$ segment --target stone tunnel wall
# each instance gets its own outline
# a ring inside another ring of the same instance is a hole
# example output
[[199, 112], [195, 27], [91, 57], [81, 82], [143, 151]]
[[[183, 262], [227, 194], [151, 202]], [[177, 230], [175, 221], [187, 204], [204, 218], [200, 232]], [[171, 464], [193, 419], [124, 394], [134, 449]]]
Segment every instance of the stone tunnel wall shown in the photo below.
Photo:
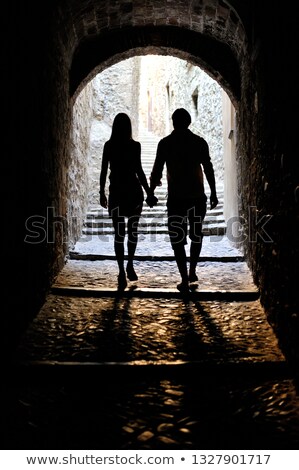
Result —
[[[238, 126], [238, 141], [237, 160], [239, 177], [240, 211], [243, 227], [243, 245], [246, 258], [261, 293], [261, 300], [268, 318], [276, 333], [283, 351], [299, 378], [299, 301], [298, 290], [299, 268], [299, 208], [296, 190], [299, 181], [298, 176], [296, 131], [292, 119], [287, 119], [293, 103], [298, 103], [298, 88], [293, 74], [288, 73], [292, 68], [296, 29], [288, 11], [277, 9], [277, 4], [269, 9], [264, 3], [255, 11], [254, 26], [252, 33], [252, 53], [250, 67], [243, 70], [243, 94], [237, 116]], [[270, 29], [264, 25], [272, 24]], [[279, 58], [279, 65], [275, 58]]]
[[89, 150], [89, 142], [91, 129], [91, 125], [93, 113], [92, 100], [92, 87], [89, 83], [75, 101], [72, 112], [72, 127], [70, 139], [70, 157], [71, 159], [68, 174], [68, 242], [69, 248], [72, 248], [81, 235], [83, 223], [85, 219], [86, 213], [88, 206], [88, 172], [90, 167]]
[[118, 64], [108, 68], [104, 71], [96, 76], [90, 83], [91, 103], [91, 111], [92, 113], [89, 126], [90, 127], [88, 155], [89, 164], [88, 169], [88, 204], [99, 204], [99, 181], [102, 155], [104, 143], [110, 138], [113, 121], [116, 114], [120, 112], [126, 113], [131, 117], [133, 138], [137, 139], [138, 135], [139, 75], [139, 58], [134, 58], [122, 61]]
[[141, 62], [141, 85], [140, 89], [143, 106], [140, 104], [140, 123], [145, 128], [149, 128], [159, 136], [164, 136], [173, 130], [171, 116], [176, 108], [183, 107], [189, 111], [192, 121], [190, 129], [204, 137], [209, 144], [211, 156], [214, 166], [217, 179], [223, 181], [223, 133], [222, 110], [222, 89], [217, 82], [210, 77], [205, 71], [189, 62], [170, 56], [149, 56], [143, 58]]

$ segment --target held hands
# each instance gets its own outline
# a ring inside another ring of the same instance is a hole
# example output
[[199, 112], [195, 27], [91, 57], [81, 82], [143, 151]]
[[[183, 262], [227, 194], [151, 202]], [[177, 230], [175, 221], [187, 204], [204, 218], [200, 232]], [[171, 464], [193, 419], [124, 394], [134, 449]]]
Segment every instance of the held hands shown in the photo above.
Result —
[[[155, 206], [158, 202], [158, 198], [152, 193], [148, 195], [146, 199], [146, 203], [151, 207]], [[108, 203], [107, 198], [104, 193], [100, 193], [100, 205], [104, 208], [106, 209], [108, 207]]]
[[147, 196], [146, 200], [145, 200], [148, 206], [151, 207], [156, 206], [158, 202], [158, 198], [156, 196], [155, 197], [153, 193], [149, 193]]
[[218, 199], [216, 193], [211, 193], [210, 200], [210, 208], [211, 210], [215, 208], [216, 207], [218, 203]]

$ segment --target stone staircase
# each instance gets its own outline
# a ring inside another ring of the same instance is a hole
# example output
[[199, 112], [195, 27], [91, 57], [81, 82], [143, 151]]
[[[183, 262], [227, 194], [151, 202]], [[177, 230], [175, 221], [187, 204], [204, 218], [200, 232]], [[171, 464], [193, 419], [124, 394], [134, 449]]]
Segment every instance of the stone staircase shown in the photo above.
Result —
[[[166, 208], [167, 190], [166, 171], [164, 168], [162, 183], [162, 187], [157, 187], [155, 193], [159, 200], [158, 205], [152, 208], [148, 207], [145, 202], [139, 227], [139, 234], [167, 234], [167, 213]], [[87, 213], [82, 232], [82, 236], [96, 235], [100, 236], [113, 234], [113, 228], [111, 219], [108, 214], [107, 210], [103, 209], [100, 205], [91, 205]], [[212, 210], [208, 209], [203, 226], [203, 234], [221, 236], [226, 233], [226, 226], [223, 214], [223, 187], [220, 183], [217, 188], [217, 192], [219, 201], [218, 207]], [[156, 153], [157, 145], [160, 138], [147, 131], [144, 130], [140, 132], [138, 139], [141, 143], [142, 153], [142, 164], [145, 174], [149, 178], [153, 165]], [[207, 185], [205, 193], [209, 196], [209, 188]]]

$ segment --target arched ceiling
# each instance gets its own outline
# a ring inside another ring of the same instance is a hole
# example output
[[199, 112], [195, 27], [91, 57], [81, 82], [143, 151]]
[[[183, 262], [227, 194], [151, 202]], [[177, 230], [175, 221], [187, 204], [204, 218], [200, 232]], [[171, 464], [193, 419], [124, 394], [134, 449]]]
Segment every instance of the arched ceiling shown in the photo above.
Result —
[[69, 54], [70, 80], [70, 95], [75, 97], [86, 83], [101, 71], [119, 61], [136, 55], [153, 54], [174, 55], [201, 67], [219, 83], [228, 93], [233, 101], [238, 101], [240, 96], [242, 61], [246, 55], [247, 43], [245, 30], [242, 22], [236, 11], [228, 1], [221, 0], [120, 0], [68, 0], [60, 9], [62, 36], [65, 48]]

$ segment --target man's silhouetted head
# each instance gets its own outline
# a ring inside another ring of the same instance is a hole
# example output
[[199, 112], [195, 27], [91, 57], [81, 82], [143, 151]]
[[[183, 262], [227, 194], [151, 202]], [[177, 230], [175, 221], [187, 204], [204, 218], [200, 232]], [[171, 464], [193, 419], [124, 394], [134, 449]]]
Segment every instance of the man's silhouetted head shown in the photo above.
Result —
[[188, 111], [183, 108], [177, 108], [172, 115], [172, 117], [173, 125], [174, 129], [186, 129], [191, 123], [191, 117]]

